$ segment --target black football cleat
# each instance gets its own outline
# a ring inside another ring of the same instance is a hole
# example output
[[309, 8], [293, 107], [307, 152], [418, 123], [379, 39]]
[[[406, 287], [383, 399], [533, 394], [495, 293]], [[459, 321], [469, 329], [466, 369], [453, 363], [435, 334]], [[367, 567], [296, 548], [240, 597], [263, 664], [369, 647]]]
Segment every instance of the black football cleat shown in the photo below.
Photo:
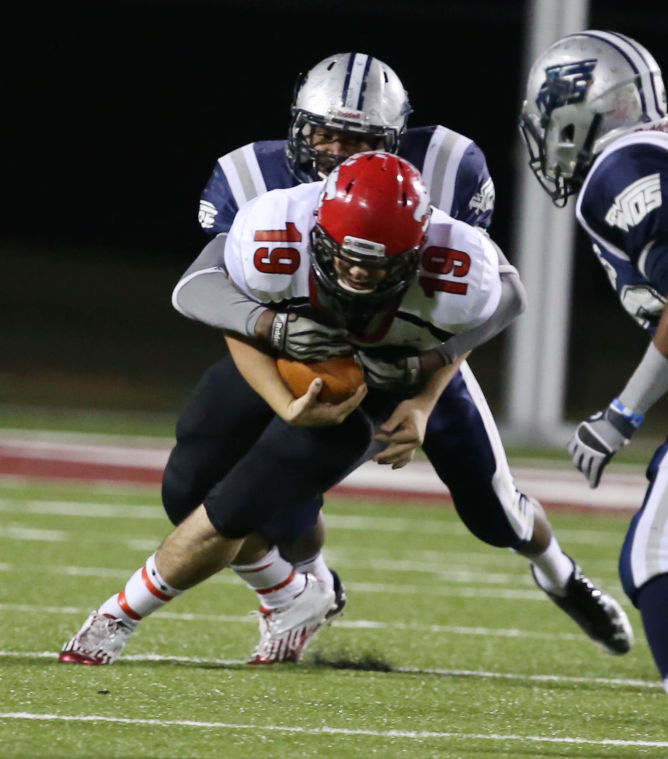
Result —
[[559, 596], [543, 589], [538, 582], [532, 564], [532, 573], [536, 583], [558, 607], [564, 611], [580, 626], [587, 635], [610, 654], [621, 655], [629, 651], [633, 642], [633, 631], [628, 617], [617, 601], [599, 588], [584, 574], [579, 566], [574, 563], [574, 570], [566, 586], [566, 596]]
[[326, 617], [327, 622], [331, 622], [337, 617], [341, 615], [347, 603], [347, 594], [344, 586], [343, 585], [337, 572], [330, 570], [333, 577], [334, 585], [335, 599], [334, 604], [327, 614]]

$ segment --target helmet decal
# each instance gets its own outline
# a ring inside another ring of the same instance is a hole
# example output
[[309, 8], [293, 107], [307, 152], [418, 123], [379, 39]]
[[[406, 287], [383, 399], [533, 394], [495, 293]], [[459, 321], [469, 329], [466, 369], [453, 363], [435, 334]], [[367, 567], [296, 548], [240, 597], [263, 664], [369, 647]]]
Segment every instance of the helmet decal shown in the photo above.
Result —
[[596, 58], [578, 62], [548, 66], [545, 70], [545, 82], [541, 86], [536, 99], [536, 104], [541, 111], [548, 116], [554, 108], [583, 101], [592, 78], [592, 72], [597, 62]]

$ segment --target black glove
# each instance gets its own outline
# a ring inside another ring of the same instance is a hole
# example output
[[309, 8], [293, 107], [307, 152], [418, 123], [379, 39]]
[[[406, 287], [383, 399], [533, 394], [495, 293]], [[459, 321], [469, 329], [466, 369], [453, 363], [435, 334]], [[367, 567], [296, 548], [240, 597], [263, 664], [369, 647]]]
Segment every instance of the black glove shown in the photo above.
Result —
[[332, 328], [305, 317], [298, 316], [293, 313], [277, 313], [273, 320], [270, 335], [270, 343], [273, 349], [294, 359], [312, 362], [352, 354], [355, 348], [346, 341], [347, 334], [346, 330], [339, 328]]
[[385, 390], [418, 385], [421, 379], [420, 358], [416, 355], [401, 359], [393, 364], [373, 357], [360, 351], [357, 356], [364, 369], [366, 382], [371, 387]]
[[568, 451], [571, 455], [575, 466], [586, 476], [592, 489], [598, 486], [603, 470], [616, 452], [628, 443], [634, 431], [642, 424], [643, 416], [632, 412], [615, 399], [608, 408], [595, 414], [579, 424], [568, 445]]

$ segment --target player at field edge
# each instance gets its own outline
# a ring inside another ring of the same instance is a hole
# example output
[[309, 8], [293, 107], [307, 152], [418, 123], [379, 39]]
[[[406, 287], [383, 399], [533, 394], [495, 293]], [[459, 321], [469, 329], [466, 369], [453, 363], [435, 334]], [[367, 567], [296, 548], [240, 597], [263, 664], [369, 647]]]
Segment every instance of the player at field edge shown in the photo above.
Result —
[[[606, 465], [643, 423], [644, 415], [668, 390], [668, 151], [666, 97], [661, 71], [653, 56], [638, 42], [616, 32], [588, 30], [556, 40], [535, 62], [530, 73], [519, 125], [535, 176], [557, 205], [566, 206], [569, 196], [576, 196], [575, 213], [625, 310], [650, 337], [647, 349], [624, 387], [609, 405], [578, 425], [567, 447], [575, 466], [584, 474], [592, 488], [597, 487]], [[668, 693], [668, 440], [657, 449], [646, 470], [649, 484], [642, 504], [630, 523], [619, 561], [622, 585], [629, 598], [640, 611], [648, 643]]]

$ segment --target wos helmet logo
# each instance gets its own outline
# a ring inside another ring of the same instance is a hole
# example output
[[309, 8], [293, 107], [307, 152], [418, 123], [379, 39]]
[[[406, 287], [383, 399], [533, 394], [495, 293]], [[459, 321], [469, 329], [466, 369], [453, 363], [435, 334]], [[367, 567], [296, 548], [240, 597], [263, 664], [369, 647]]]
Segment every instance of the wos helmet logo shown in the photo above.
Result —
[[536, 101], [536, 105], [544, 114], [549, 115], [554, 108], [583, 101], [592, 78], [592, 73], [597, 63], [597, 59], [589, 59], [580, 62], [550, 66], [545, 69], [546, 79], [540, 88]]

